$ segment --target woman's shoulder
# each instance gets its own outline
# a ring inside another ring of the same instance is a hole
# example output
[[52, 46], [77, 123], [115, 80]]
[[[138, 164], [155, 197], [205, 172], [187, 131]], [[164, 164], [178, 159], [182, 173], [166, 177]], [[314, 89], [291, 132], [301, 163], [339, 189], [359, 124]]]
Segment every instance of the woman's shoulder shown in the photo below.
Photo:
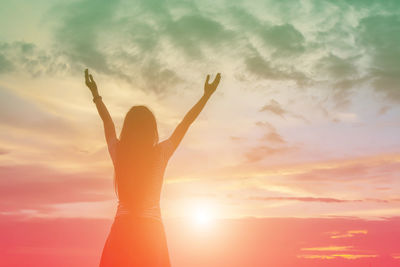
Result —
[[163, 148], [167, 146], [171, 145], [171, 142], [169, 138], [167, 139], [166, 139], [162, 141], [160, 141], [157, 145], [158, 147]]
[[171, 152], [173, 149], [172, 143], [170, 139], [165, 139], [157, 144], [157, 146], [160, 152], [167, 161], [170, 156]]

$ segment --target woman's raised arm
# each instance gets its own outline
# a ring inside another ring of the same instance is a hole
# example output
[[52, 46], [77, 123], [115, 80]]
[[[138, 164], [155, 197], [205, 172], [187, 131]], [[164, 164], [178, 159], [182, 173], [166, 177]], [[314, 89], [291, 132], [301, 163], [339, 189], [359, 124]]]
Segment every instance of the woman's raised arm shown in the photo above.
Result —
[[92, 93], [93, 97], [93, 101], [96, 105], [96, 107], [101, 118], [103, 122], [106, 140], [109, 147], [113, 142], [117, 140], [114, 123], [104, 103], [103, 102], [101, 97], [98, 92], [97, 86], [92, 76], [88, 74], [88, 69], [85, 69], [85, 83]]
[[171, 154], [177, 148], [183, 138], [189, 127], [194, 121], [198, 116], [204, 107], [208, 100], [215, 91], [219, 83], [221, 78], [221, 74], [219, 72], [214, 80], [210, 85], [209, 81], [210, 75], [207, 76], [204, 86], [204, 94], [200, 99], [189, 111], [178, 125], [169, 139], [172, 144], [172, 149]]

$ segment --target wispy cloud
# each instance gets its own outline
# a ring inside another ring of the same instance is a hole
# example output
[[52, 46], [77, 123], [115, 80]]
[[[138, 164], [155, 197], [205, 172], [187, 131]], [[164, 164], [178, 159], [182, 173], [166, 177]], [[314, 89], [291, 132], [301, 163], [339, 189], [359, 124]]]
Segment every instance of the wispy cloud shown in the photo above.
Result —
[[328, 246], [326, 247], [317, 247], [305, 248], [301, 248], [302, 251], [345, 251], [349, 250], [353, 248], [353, 246]]
[[367, 258], [374, 258], [378, 257], [378, 255], [370, 254], [332, 254], [330, 255], [298, 255], [299, 258], [310, 259], [321, 259], [330, 260], [338, 258], [342, 258], [344, 259], [351, 260]]
[[357, 235], [364, 235], [368, 234], [368, 230], [349, 230], [344, 233], [337, 232], [333, 232], [329, 233], [331, 234], [330, 238], [335, 239], [342, 238], [346, 238], [353, 237]]

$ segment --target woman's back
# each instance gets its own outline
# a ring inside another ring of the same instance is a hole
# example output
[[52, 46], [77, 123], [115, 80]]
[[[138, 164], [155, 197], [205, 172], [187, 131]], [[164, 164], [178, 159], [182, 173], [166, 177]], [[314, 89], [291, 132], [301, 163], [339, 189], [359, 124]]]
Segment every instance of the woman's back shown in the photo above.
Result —
[[[164, 174], [167, 164], [173, 152], [173, 147], [170, 140], [167, 139], [154, 146], [154, 152], [150, 160], [151, 162], [147, 167], [148, 169], [141, 175], [135, 175], [132, 173], [126, 173], [124, 178], [128, 181], [122, 184], [120, 177], [115, 177], [117, 182], [118, 202], [117, 216], [125, 214], [131, 214], [135, 216], [150, 218], [161, 219], [159, 203], [160, 203], [160, 196], [163, 182]], [[118, 139], [109, 146], [109, 150], [115, 169], [117, 168], [118, 160], [117, 153]], [[128, 164], [139, 164], [132, 161]]]

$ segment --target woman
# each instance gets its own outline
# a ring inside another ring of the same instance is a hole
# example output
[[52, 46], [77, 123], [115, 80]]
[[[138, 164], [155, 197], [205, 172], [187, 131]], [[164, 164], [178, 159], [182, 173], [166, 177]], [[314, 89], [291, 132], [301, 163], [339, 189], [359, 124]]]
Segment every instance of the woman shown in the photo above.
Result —
[[156, 120], [151, 111], [146, 106], [133, 106], [126, 114], [119, 139], [117, 138], [114, 124], [110, 115], [100, 96], [95, 82], [86, 68], [85, 73], [86, 84], [93, 94], [93, 101], [103, 122], [108, 149], [114, 166], [115, 180], [115, 187], [119, 202], [116, 214], [109, 234], [105, 244], [100, 262], [100, 267], [139, 266], [158, 266], [166, 267], [170, 265], [166, 238], [160, 212], [159, 202], [164, 172], [169, 159], [181, 141], [190, 126], [197, 117], [217, 87], [221, 77], [219, 72], [214, 81], [210, 84], [208, 75], [205, 82], [203, 95], [178, 125], [171, 136], [165, 140], [159, 143]]

